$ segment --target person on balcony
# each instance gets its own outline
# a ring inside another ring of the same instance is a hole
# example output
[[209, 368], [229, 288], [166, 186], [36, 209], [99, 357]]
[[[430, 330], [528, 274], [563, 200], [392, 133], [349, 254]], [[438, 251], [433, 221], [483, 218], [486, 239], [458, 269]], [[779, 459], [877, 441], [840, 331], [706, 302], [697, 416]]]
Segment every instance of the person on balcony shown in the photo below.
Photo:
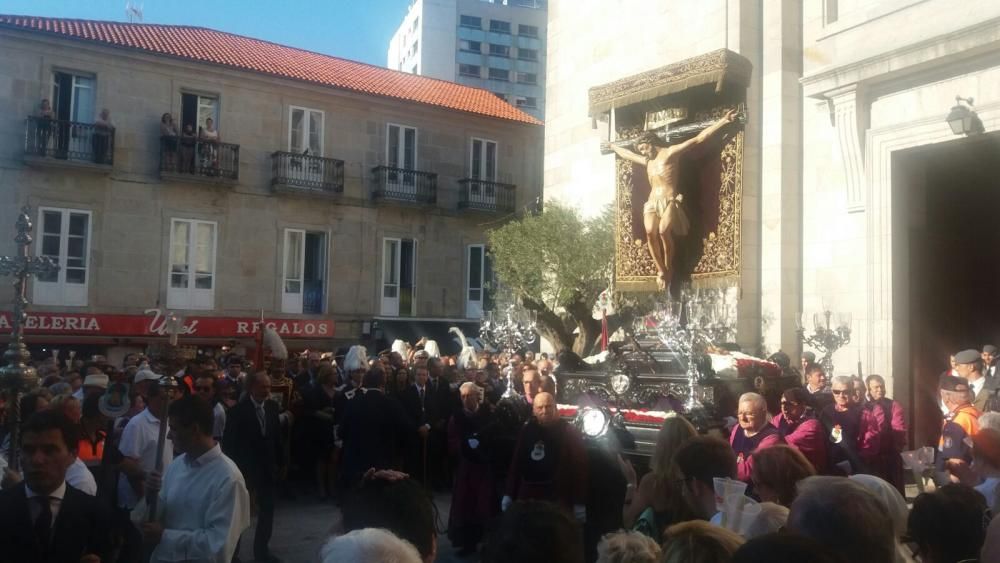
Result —
[[163, 164], [165, 170], [171, 171], [175, 171], [177, 167], [178, 133], [176, 126], [173, 121], [172, 115], [168, 112], [161, 116], [160, 130]]
[[36, 140], [37, 153], [41, 156], [46, 156], [47, 148], [52, 129], [52, 123], [55, 118], [55, 114], [48, 99], [42, 99], [38, 113]]
[[205, 122], [205, 127], [199, 130], [199, 139], [202, 144], [201, 148], [202, 166], [203, 169], [211, 169], [213, 174], [218, 170], [219, 166], [218, 152], [220, 139], [219, 133], [216, 129], [212, 118], [207, 118]]
[[113, 150], [113, 146], [111, 140], [113, 138], [115, 127], [110, 118], [110, 112], [108, 108], [103, 108], [100, 113], [98, 118], [94, 123], [94, 131], [92, 139], [94, 162], [98, 164], [111, 164], [111, 155], [108, 154], [109, 150]]
[[180, 173], [194, 173], [195, 149], [197, 139], [192, 124], [186, 124], [183, 129], [180, 139]]

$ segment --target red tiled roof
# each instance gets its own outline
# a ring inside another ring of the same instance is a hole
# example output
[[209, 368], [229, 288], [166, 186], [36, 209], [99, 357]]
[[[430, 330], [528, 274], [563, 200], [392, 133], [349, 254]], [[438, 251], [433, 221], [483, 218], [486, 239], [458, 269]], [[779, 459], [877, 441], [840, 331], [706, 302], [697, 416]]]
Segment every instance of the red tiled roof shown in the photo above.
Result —
[[44, 32], [69, 38], [214, 64], [369, 94], [410, 101], [507, 120], [531, 124], [542, 124], [539, 120], [503, 101], [489, 91], [440, 80], [414, 75], [211, 29], [198, 27], [7, 15], [0, 15], [0, 27]]

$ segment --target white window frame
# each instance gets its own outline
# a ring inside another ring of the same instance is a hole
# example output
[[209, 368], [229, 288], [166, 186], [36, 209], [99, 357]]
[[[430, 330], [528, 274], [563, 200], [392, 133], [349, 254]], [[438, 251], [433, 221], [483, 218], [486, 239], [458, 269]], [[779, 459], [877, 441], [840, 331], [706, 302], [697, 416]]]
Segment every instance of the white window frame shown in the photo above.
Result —
[[[304, 277], [305, 243], [306, 231], [302, 229], [285, 228], [283, 232], [282, 275], [282, 292], [281, 307], [283, 313], [301, 314], [303, 309], [304, 287]], [[298, 277], [290, 277], [288, 263], [290, 251], [290, 241], [293, 234], [300, 235], [298, 254]], [[289, 282], [298, 282], [298, 292], [288, 292]]]
[[[218, 276], [217, 265], [219, 228], [217, 222], [194, 219], [171, 218], [168, 244], [167, 263], [167, 308], [174, 309], [209, 310], [214, 309], [214, 293], [218, 283]], [[212, 225], [212, 249], [211, 265], [212, 287], [208, 289], [194, 287], [196, 283], [194, 235], [198, 225]], [[188, 234], [187, 270], [188, 281], [187, 288], [172, 288], [172, 267], [175, 225], [179, 223], [187, 223], [189, 227]]]
[[[381, 284], [379, 293], [381, 305], [380, 309], [383, 316], [400, 317], [401, 271], [401, 251], [404, 238], [398, 237], [383, 237], [381, 261]], [[416, 316], [417, 286], [418, 240], [406, 238], [413, 243], [413, 252], [411, 269], [413, 273], [413, 282], [411, 304], [411, 309], [408, 314], [403, 316]], [[393, 269], [396, 275], [394, 280], [387, 278], [388, 271], [386, 267], [388, 243], [395, 243], [396, 249], [393, 261]], [[386, 296], [386, 287], [395, 287], [395, 295], [391, 297]]]
[[[473, 244], [466, 247], [466, 268], [465, 284], [466, 318], [478, 319], [482, 317], [483, 311], [485, 292], [485, 282], [486, 248], [484, 244]], [[479, 249], [480, 253], [479, 276], [480, 283], [478, 287], [472, 287], [472, 255], [473, 249]], [[473, 292], [478, 291], [478, 300], [473, 298]]]
[[[477, 137], [470, 138], [469, 167], [469, 178], [493, 182], [497, 182], [498, 170], [499, 149], [498, 144], [495, 140]], [[487, 161], [488, 147], [491, 143], [494, 147], [494, 158], [493, 175], [484, 175]], [[480, 173], [476, 174], [474, 166], [474, 162], [476, 154], [476, 142], [480, 142]]]
[[311, 156], [323, 157], [325, 153], [325, 111], [299, 106], [290, 105], [288, 116], [288, 152], [302, 152], [293, 150], [293, 116], [296, 111], [302, 111], [304, 119], [303, 126], [301, 133], [300, 146], [304, 148], [309, 148], [309, 125], [312, 114], [318, 114], [319, 118], [319, 145], [318, 152], [309, 151]]
[[412, 126], [389, 122], [386, 126], [386, 143], [385, 147], [386, 161], [386, 165], [392, 167], [390, 155], [390, 134], [391, 128], [395, 127], [399, 129], [399, 139], [400, 141], [397, 156], [397, 164], [396, 168], [406, 169], [405, 162], [405, 134], [406, 130], [412, 130], [414, 139], [413, 148], [413, 166], [410, 170], [418, 170], [418, 156], [419, 152], [418, 147], [418, 129]]
[[54, 282], [41, 281], [37, 276], [33, 278], [32, 294], [33, 302], [40, 305], [88, 306], [88, 292], [91, 269], [90, 250], [93, 228], [93, 216], [92, 211], [67, 208], [39, 207], [35, 249], [36, 256], [42, 256], [44, 232], [44, 212], [58, 212], [61, 216], [59, 252], [57, 262], [61, 266], [67, 263], [70, 215], [74, 214], [85, 215], [87, 219], [86, 239], [83, 250], [84, 266], [84, 282], [80, 284], [66, 282], [66, 269], [60, 266]]

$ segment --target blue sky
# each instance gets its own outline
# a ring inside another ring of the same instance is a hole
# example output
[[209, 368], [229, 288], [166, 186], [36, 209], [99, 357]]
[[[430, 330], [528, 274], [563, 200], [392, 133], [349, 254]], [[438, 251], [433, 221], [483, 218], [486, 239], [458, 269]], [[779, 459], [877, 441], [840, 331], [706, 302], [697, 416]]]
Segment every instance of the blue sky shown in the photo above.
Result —
[[[136, 0], [143, 9], [145, 23], [178, 24], [202, 26], [253, 37], [385, 67], [388, 42], [407, 10], [408, 0]], [[0, 13], [120, 21], [125, 21], [125, 0], [0, 0]]]

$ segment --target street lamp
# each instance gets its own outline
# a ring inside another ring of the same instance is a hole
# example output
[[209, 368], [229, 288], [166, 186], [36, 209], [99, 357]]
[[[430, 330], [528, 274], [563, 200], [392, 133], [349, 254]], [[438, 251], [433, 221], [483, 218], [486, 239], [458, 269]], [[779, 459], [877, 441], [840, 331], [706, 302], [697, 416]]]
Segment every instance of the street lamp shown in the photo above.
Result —
[[[973, 98], [964, 98], [960, 96], [956, 96], [956, 105], [952, 107], [946, 119], [954, 134], [970, 136], [976, 134], [980, 134], [984, 132], [984, 126], [977, 114], [972, 108], [973, 104]], [[962, 105], [963, 102], [968, 105]]]

